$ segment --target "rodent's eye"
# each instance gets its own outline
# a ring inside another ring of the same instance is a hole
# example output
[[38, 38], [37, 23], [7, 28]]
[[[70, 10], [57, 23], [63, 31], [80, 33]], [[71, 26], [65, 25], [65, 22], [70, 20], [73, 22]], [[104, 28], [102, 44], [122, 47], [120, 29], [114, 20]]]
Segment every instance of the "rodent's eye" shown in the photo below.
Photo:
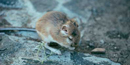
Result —
[[74, 21], [74, 25], [78, 27], [78, 26]]

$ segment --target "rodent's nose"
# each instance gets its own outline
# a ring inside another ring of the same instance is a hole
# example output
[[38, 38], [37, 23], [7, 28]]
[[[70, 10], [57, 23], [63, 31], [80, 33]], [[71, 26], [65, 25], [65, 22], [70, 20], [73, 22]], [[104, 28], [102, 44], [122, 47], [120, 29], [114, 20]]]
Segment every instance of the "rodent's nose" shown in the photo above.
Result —
[[74, 47], [74, 44], [72, 42], [71, 47]]
[[71, 46], [72, 47], [76, 47], [79, 46], [75, 43], [72, 43]]

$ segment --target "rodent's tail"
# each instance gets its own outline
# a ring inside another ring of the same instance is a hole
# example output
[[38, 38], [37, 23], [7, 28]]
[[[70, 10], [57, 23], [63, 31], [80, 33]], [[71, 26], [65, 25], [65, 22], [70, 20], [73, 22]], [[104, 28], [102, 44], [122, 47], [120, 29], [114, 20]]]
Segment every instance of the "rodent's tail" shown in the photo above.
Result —
[[35, 32], [37, 31], [33, 28], [16, 28], [10, 27], [12, 28], [0, 28], [0, 31], [12, 31], [16, 30], [21, 31], [30, 31]]

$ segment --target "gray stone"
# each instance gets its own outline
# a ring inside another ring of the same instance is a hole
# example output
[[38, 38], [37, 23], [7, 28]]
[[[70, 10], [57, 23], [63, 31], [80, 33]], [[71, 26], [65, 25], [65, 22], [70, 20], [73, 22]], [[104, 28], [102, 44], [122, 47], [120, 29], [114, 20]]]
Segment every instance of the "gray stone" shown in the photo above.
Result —
[[2, 35], [1, 38], [2, 36], [2, 40], [0, 42], [0, 54], [2, 55], [6, 55], [11, 54], [17, 51], [18, 51], [18, 50], [22, 45], [18, 43], [14, 43], [13, 41], [9, 39], [7, 35]]
[[37, 11], [42, 12], [52, 10], [57, 6], [58, 2], [57, 2], [54, 0], [30, 0], [34, 7]]
[[64, 3], [64, 6], [73, 12], [81, 16], [86, 19], [86, 21], [84, 19], [83, 22], [85, 21], [85, 22], [87, 21], [91, 14], [91, 10], [90, 12], [91, 7], [87, 7], [87, 6], [88, 1], [86, 0], [80, 0], [82, 1], [78, 0], [71, 0], [70, 2]]
[[0, 3], [1, 8], [2, 7], [9, 8], [22, 8], [23, 3], [22, 2], [21, 0], [1, 0]]
[[12, 10], [8, 11], [4, 14], [6, 15], [5, 19], [14, 27], [21, 27], [25, 25], [28, 21], [29, 17], [27, 12], [21, 10], [17, 11], [19, 10]]
[[75, 62], [74, 65], [121, 65], [119, 63], [115, 63], [106, 58], [102, 58], [90, 55], [91, 54], [87, 54], [74, 52], [75, 53], [72, 53], [71, 57], [74, 62]]
[[23, 4], [24, 8], [17, 10], [19, 9], [16, 9], [4, 10], [5, 17], [4, 17], [7, 21], [10, 25], [11, 23], [11, 26], [16, 27], [28, 27], [35, 28], [35, 24], [36, 22], [44, 13], [37, 12], [34, 8], [32, 4], [29, 0], [23, 0]]
[[[65, 4], [71, 1], [72, 0], [55, 0], [59, 3], [55, 9], [52, 10], [57, 11], [59, 11], [64, 13], [68, 15], [67, 16], [70, 18], [74, 18], [75, 16], [77, 20], [80, 25], [80, 21], [79, 18], [83, 20], [83, 22], [87, 22], [90, 16], [91, 12], [90, 11], [86, 11], [87, 15], [87, 17], [85, 17], [76, 13], [77, 12], [73, 11], [65, 6], [63, 5]], [[69, 6], [70, 6], [70, 5], [69, 4]]]
[[110, 60], [106, 58], [102, 58], [94, 56], [87, 54], [84, 55], [86, 56], [90, 56], [88, 57], [83, 57], [84, 60], [87, 60], [96, 64], [97, 65], [121, 65], [119, 63], [115, 63]]
[[61, 65], [63, 64], [59, 64], [59, 63], [55, 61], [56, 62], [49, 61], [45, 61], [47, 62], [41, 63], [40, 61], [29, 59], [23, 58], [24, 61], [22, 61], [26, 64], [24, 65], [44, 65], [42, 64], [47, 65]]
[[[43, 44], [35, 41], [29, 40], [28, 41], [26, 37], [22, 37], [12, 36], [5, 35], [1, 37], [3, 38], [2, 39], [0, 47], [0, 62], [1, 60], [0, 64], [5, 65], [11, 65], [9, 64], [14, 65], [44, 65], [42, 64], [47, 65], [120, 65], [119, 63], [115, 63], [106, 58], [102, 58], [93, 56], [89, 54], [79, 53], [80, 52], [67, 51], [67, 49], [65, 50], [61, 49], [62, 51], [62, 55], [58, 55], [51, 53], [53, 54], [47, 54], [43, 52], [47, 52], [50, 51], [46, 49], [42, 46], [41, 46], [42, 48], [40, 49], [39, 49], [39, 45], [39, 44]], [[36, 52], [38, 51], [38, 49], [40, 50], [40, 52]]]

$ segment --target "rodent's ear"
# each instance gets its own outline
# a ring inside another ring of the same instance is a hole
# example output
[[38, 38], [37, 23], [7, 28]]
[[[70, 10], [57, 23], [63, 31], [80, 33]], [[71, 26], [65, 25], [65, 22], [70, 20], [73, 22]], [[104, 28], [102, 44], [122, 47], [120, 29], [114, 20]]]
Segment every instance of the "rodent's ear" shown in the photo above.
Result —
[[76, 17], [75, 17], [71, 19], [72, 22], [76, 22]]
[[64, 25], [63, 24], [62, 29], [65, 33], [68, 33], [68, 30], [67, 29], [68, 25]]
[[62, 32], [63, 36], [67, 36], [68, 34], [68, 28], [67, 30], [68, 26], [69, 25], [63, 25], [61, 29], [61, 34]]

